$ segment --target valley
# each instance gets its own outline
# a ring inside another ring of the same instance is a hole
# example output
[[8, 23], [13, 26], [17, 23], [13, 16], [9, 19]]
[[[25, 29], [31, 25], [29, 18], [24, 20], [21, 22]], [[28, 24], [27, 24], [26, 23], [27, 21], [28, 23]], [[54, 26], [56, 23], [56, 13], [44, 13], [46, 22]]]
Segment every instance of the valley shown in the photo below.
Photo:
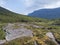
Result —
[[0, 7], [0, 45], [60, 45], [60, 19], [59, 18], [57, 19], [50, 19], [52, 20], [41, 18], [36, 18], [27, 16], [20, 14], [15, 13], [8, 10], [4, 8]]

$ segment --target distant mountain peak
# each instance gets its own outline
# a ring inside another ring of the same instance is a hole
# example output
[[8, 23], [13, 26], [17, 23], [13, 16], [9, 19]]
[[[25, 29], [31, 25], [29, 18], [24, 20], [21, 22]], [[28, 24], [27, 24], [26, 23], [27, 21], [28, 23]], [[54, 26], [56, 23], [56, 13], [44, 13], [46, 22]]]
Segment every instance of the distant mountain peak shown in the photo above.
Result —
[[27, 15], [29, 16], [41, 18], [45, 18], [50, 19], [60, 18], [60, 6], [59, 8], [49, 9], [40, 9], [33, 12]]

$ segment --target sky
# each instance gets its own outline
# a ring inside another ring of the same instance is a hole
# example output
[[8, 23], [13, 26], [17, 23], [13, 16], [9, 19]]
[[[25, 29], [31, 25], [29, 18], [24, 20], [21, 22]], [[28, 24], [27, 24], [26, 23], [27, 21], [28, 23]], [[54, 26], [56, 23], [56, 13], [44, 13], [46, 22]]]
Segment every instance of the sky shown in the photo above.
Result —
[[27, 15], [27, 14], [39, 9], [48, 8], [56, 8], [60, 7], [60, 0], [0, 0], [0, 6], [12, 11], [18, 13]]

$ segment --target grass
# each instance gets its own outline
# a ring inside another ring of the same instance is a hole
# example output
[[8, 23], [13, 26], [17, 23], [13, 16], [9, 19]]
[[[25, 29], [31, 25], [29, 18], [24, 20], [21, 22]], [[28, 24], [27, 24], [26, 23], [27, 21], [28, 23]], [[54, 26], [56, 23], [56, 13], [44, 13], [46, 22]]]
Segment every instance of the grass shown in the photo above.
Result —
[[[55, 45], [55, 43], [50, 40], [46, 35], [47, 32], [53, 32], [55, 37], [57, 40], [58, 41], [60, 42], [60, 19], [52, 20], [43, 19], [39, 18], [35, 18], [27, 16], [20, 14], [15, 13], [1, 7], [0, 8], [0, 39], [5, 39], [5, 33], [2, 28], [6, 23], [12, 23], [21, 22], [22, 24], [22, 22], [27, 24], [29, 25], [24, 27], [33, 31], [33, 33], [34, 37], [32, 38], [37, 37], [37, 40], [35, 39], [38, 43], [40, 45]], [[23, 44], [31, 39], [31, 37], [23, 37], [15, 40], [13, 40], [4, 44], [5, 45], [34, 45], [32, 40], [31, 42], [30, 42], [26, 44]], [[43, 26], [43, 28], [38, 28], [31, 26], [30, 25], [30, 24], [39, 26]], [[16, 25], [14, 27], [15, 29], [20, 28], [20, 26]]]
[[33, 42], [28, 43], [26, 44], [27, 41], [31, 40], [31, 37], [22, 37], [11, 41], [4, 44], [2, 45], [34, 45]]
[[[4, 45], [34, 45], [34, 43], [33, 43], [34, 41], [32, 40], [32, 38], [35, 40], [36, 40], [39, 45], [44, 45], [45, 44], [45, 45], [57, 45], [50, 38], [46, 36], [46, 34], [47, 32], [53, 32], [54, 33], [54, 35], [57, 40], [58, 41], [60, 42], [60, 26], [55, 26], [50, 24], [52, 24], [52, 22], [34, 22], [34, 23], [31, 23], [31, 22], [30, 23], [24, 23], [24, 24], [27, 24], [27, 26], [24, 26], [24, 28], [26, 28], [32, 30], [33, 31], [33, 37], [31, 38], [31, 37], [22, 37], [22, 38], [16, 39], [6, 43]], [[0, 35], [1, 36], [0, 39], [4, 39], [5, 34], [4, 31], [2, 30], [2, 26], [4, 26], [4, 24], [1, 23], [0, 25]], [[43, 28], [36, 28], [36, 27], [34, 27], [32, 25], [43, 26]], [[17, 25], [16, 23], [13, 27], [15, 28], [20, 28], [20, 26]], [[36, 39], [33, 38], [38, 37]], [[26, 43], [27, 42], [30, 41], [29, 43]], [[20, 24], [23, 23], [21, 22]], [[1, 35], [2, 35], [2, 36]], [[31, 41], [30, 41], [31, 40]]]
[[[6, 43], [4, 45], [34, 45], [34, 43], [33, 43], [34, 41], [32, 39], [33, 39], [38, 42], [37, 42], [39, 45], [57, 45], [49, 37], [46, 36], [46, 34], [47, 32], [53, 32], [56, 39], [60, 42], [60, 26], [54, 26], [54, 25], [51, 25], [52, 24], [51, 22], [45, 23], [44, 22], [41, 22], [41, 23], [40, 22], [34, 22], [34, 24], [30, 22], [30, 23], [24, 23], [27, 24], [27, 26], [24, 26], [24, 28], [26, 28], [29, 29], [33, 31], [33, 37], [31, 38], [31, 37], [22, 37], [23, 38], [16, 39]], [[37, 26], [43, 26], [43, 28], [37, 28], [30, 25], [37, 25]], [[14, 25], [14, 28], [21, 28], [19, 26], [17, 26], [17, 24], [16, 25]], [[29, 43], [25, 43], [29, 41], [30, 41]], [[36, 39], [33, 38], [38, 37]], [[21, 24], [21, 23], [20, 23]], [[49, 24], [50, 23], [50, 24]], [[30, 41], [31, 40], [31, 41]]]
[[0, 40], [6, 39], [5, 38], [5, 33], [2, 28], [4, 25], [2, 22], [0, 25]]
[[17, 29], [21, 27], [22, 26], [17, 25], [19, 24], [14, 24], [13, 27], [15, 29]]
[[[35, 22], [34, 25], [43, 26], [44, 28], [36, 28], [32, 26], [25, 26], [25, 28], [30, 29], [33, 31], [34, 36], [38, 37], [38, 40], [37, 40], [39, 42], [39, 44], [43, 45], [43, 43], [47, 45], [57, 45], [51, 40], [46, 35], [47, 32], [51, 32], [54, 33], [55, 38], [57, 39], [58, 42], [60, 42], [60, 26], [54, 26], [54, 25], [51, 25], [53, 22], [44, 23], [44, 22]], [[46, 38], [48, 38], [47, 40]], [[40, 39], [41, 41], [39, 41]], [[45, 41], [42, 40], [45, 40]], [[42, 44], [41, 43], [42, 42]], [[46, 41], [46, 42], [45, 42]]]

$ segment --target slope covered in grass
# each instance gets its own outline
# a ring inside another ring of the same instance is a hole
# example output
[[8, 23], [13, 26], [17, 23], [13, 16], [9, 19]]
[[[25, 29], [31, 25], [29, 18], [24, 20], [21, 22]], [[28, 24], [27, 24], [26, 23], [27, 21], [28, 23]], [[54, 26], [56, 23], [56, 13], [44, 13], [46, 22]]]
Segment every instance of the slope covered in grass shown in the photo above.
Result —
[[24, 15], [15, 13], [8, 10], [4, 8], [0, 7], [0, 22], [38, 22], [43, 20], [44, 19], [35, 18]]
[[[5, 44], [2, 45], [34, 45], [35, 40], [38, 45], [56, 45], [56, 43], [52, 41], [52, 39], [51, 39], [46, 35], [46, 33], [51, 32], [54, 33], [55, 38], [57, 40], [57, 42], [60, 42], [60, 19], [56, 19], [56, 20], [47, 20], [47, 19], [41, 19], [41, 18], [33, 18], [33, 17], [26, 16], [21, 14], [18, 14], [10, 11], [4, 8], [0, 7], [0, 39], [4, 39], [5, 38], [5, 32], [3, 31], [3, 28], [2, 28], [4, 25], [6, 25], [7, 23], [11, 23], [13, 24], [19, 22], [18, 25], [23, 23], [24, 24], [24, 22], [27, 22], [27, 23], [25, 23], [26, 25], [21, 25], [21, 26], [25, 26], [21, 28], [25, 28], [31, 30], [33, 32], [33, 37], [22, 37], [22, 38], [19, 38], [15, 40], [12, 40], [13, 41], [7, 42]], [[16, 25], [14, 26], [15, 29], [19, 28], [19, 26]], [[2, 22], [4, 22], [2, 23]], [[23, 22], [21, 23], [21, 22]], [[28, 25], [26, 26], [26, 25]]]
[[5, 35], [5, 33], [2, 28], [5, 22], [6, 23], [10, 23], [23, 22], [36, 22], [47, 21], [45, 19], [35, 18], [24, 15], [15, 13], [8, 10], [2, 7], [0, 7], [0, 25], [1, 23], [0, 28], [0, 39], [4, 39]]

